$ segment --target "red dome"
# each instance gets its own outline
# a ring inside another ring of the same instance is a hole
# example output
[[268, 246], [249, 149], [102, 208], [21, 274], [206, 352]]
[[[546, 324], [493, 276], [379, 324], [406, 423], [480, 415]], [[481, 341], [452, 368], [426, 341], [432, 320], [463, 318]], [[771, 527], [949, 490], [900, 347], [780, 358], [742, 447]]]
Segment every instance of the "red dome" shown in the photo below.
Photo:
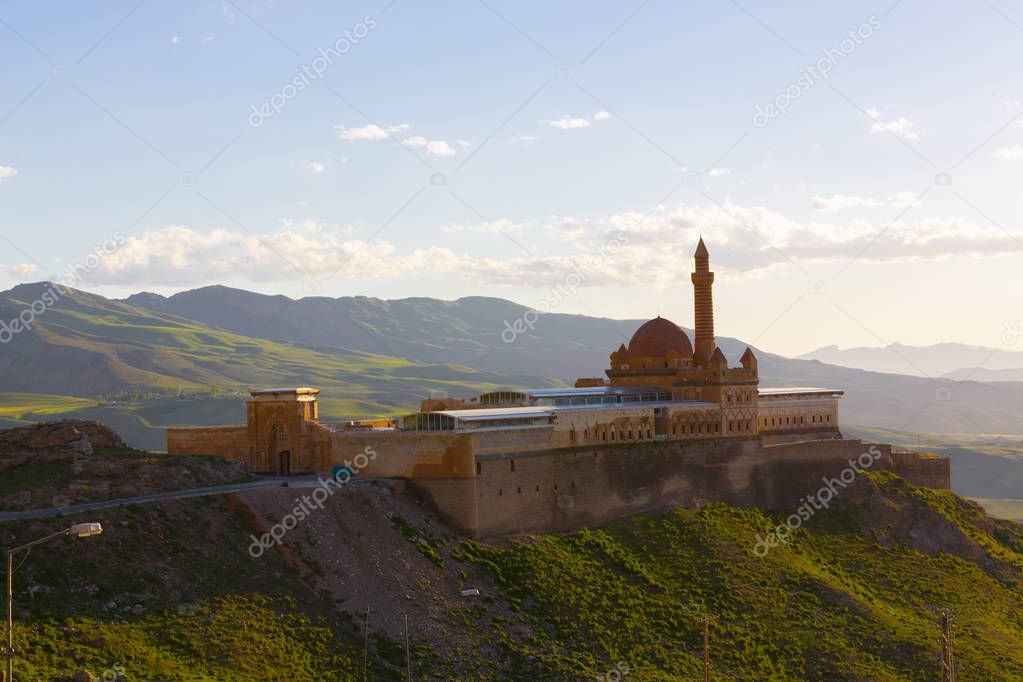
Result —
[[642, 325], [635, 333], [629, 342], [628, 351], [631, 357], [667, 357], [670, 352], [675, 352], [679, 358], [691, 358], [693, 354], [692, 346], [688, 337], [680, 327], [668, 320], [658, 316]]

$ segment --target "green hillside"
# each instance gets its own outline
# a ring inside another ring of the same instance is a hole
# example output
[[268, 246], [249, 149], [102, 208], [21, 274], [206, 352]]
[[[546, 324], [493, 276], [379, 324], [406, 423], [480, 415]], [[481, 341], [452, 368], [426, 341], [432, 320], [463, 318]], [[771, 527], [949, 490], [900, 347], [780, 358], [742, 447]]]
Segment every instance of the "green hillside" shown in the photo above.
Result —
[[[625, 680], [694, 680], [701, 672], [703, 614], [712, 617], [712, 680], [933, 680], [938, 678], [939, 638], [936, 611], [951, 608], [957, 616], [957, 658], [961, 680], [1011, 680], [1023, 676], [1023, 525], [987, 518], [978, 507], [950, 493], [916, 489], [888, 473], [868, 474], [843, 493], [843, 502], [814, 518], [788, 542], [757, 558], [756, 541], [787, 516], [714, 504], [699, 509], [638, 516], [600, 528], [559, 535], [524, 535], [493, 542], [464, 541], [430, 520], [415, 517], [417, 505], [367, 489], [337, 497], [335, 511], [318, 512], [283, 548], [254, 561], [244, 551], [254, 518], [227, 497], [129, 509], [98, 515], [110, 531], [73, 547], [40, 549], [17, 576], [21, 669], [45, 681], [84, 667], [97, 673], [119, 663], [133, 680], [361, 680], [362, 634], [360, 616], [332, 591], [346, 576], [382, 575], [398, 614], [376, 614], [369, 649], [370, 680], [403, 680], [404, 650], [393, 630], [376, 629], [382, 615], [399, 616], [401, 608], [427, 608], [438, 590], [478, 587], [482, 597], [438, 605], [428, 627], [421, 616], [412, 630], [413, 679], [530, 680], [592, 679], [624, 665], [632, 677]], [[39, 534], [54, 523], [0, 525], [5, 541]], [[331, 536], [359, 546], [339, 568]], [[379, 505], [403, 505], [388, 526]], [[277, 498], [281, 510], [289, 508], [286, 489]], [[406, 574], [417, 588], [402, 587]]]
[[[158, 449], [159, 428], [168, 425], [221, 423], [226, 413], [241, 414], [240, 397], [253, 387], [309, 385], [322, 389], [324, 396], [324, 418], [396, 414], [414, 409], [422, 398], [433, 394], [466, 395], [502, 387], [559, 385], [543, 378], [505, 376], [467, 366], [409, 360], [388, 354], [326, 346], [322, 347], [247, 337], [167, 314], [158, 313], [82, 292], [74, 292], [40, 315], [29, 330], [17, 334], [0, 355], [0, 419], [6, 425], [56, 416], [103, 419], [123, 433], [133, 444]], [[23, 285], [0, 295], [0, 319], [11, 319], [40, 296], [45, 285]]]
[[[527, 318], [530, 308], [504, 299], [473, 296], [447, 301], [423, 297], [389, 300], [360, 296], [290, 298], [266, 295], [220, 286], [210, 286], [165, 297], [140, 293], [127, 301], [160, 314], [173, 314], [250, 337], [348, 348], [403, 357], [422, 362], [455, 362], [511, 376], [531, 375], [569, 381], [585, 376], [602, 376], [610, 351], [627, 341], [644, 320], [620, 320], [551, 312], [539, 316], [524, 334], [508, 334], [508, 325]], [[791, 359], [756, 349], [762, 386], [818, 386], [845, 390], [842, 406], [843, 421], [895, 429], [973, 433], [1023, 433], [1023, 384], [1008, 382], [990, 384], [977, 381], [959, 381], [866, 371], [804, 359]], [[716, 340], [727, 358], [734, 364], [748, 344], [723, 334]], [[666, 316], [684, 324], [691, 312], [689, 299], [665, 311]]]

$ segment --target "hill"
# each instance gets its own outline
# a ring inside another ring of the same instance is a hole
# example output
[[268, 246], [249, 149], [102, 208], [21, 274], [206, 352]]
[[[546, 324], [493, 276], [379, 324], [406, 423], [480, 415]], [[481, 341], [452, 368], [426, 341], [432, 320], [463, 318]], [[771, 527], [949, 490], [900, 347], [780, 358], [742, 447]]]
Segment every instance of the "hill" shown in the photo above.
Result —
[[[360, 297], [340, 299], [310, 298], [295, 301], [219, 287], [210, 287], [165, 298], [146, 293], [121, 302], [82, 292], [63, 298], [2, 349], [0, 368], [0, 420], [20, 411], [31, 420], [40, 401], [30, 394], [51, 394], [55, 404], [42, 406], [43, 411], [63, 416], [105, 420], [136, 445], [161, 450], [161, 426], [239, 422], [242, 396], [248, 388], [275, 385], [312, 385], [323, 389], [322, 415], [326, 418], [390, 415], [413, 409], [424, 396], [437, 393], [462, 396], [501, 387], [545, 387], [562, 385], [578, 376], [601, 376], [611, 349], [630, 337], [640, 321], [553, 314], [541, 315], [531, 331], [506, 344], [501, 338], [504, 322], [527, 318], [529, 309], [507, 301], [477, 297], [448, 302], [425, 298], [390, 301]], [[757, 349], [762, 386], [819, 386], [843, 389], [842, 421], [900, 430], [971, 433], [1023, 433], [1023, 382], [986, 383], [885, 374], [786, 358]], [[11, 319], [39, 296], [43, 285], [23, 285], [0, 295], [0, 319]], [[720, 336], [719, 346], [734, 363], [747, 345], [739, 340]], [[73, 398], [96, 399], [94, 404], [73, 404]]]
[[[148, 439], [147, 429], [176, 423], [204, 424], [222, 420], [226, 401], [216, 398], [235, 393], [228, 410], [241, 415], [239, 396], [252, 387], [299, 385], [320, 386], [328, 398], [321, 407], [324, 418], [396, 413], [413, 409], [422, 398], [437, 393], [464, 395], [506, 386], [553, 386], [558, 384], [542, 378], [504, 376], [458, 364], [417, 361], [331, 345], [322, 347], [243, 336], [172, 315], [156, 312], [75, 290], [39, 315], [28, 329], [14, 336], [0, 352], [0, 416], [28, 421], [39, 414], [105, 419], [137, 445], [131, 430]], [[0, 295], [0, 320], [11, 320], [43, 295], [46, 285], [22, 285]]]
[[[388, 300], [360, 297], [291, 299], [281, 296], [269, 296], [217, 286], [183, 292], [166, 298], [142, 293], [126, 300], [148, 308], [185, 317], [236, 333], [303, 343], [340, 346], [396, 354], [421, 362], [457, 362], [515, 376], [546, 376], [569, 382], [580, 376], [601, 376], [611, 350], [627, 340], [644, 320], [619, 320], [553, 313], [541, 315], [532, 330], [507, 343], [501, 337], [507, 323], [527, 319], [528, 308], [502, 299], [471, 297], [446, 302], [427, 298]], [[1023, 382], [991, 386], [974, 381], [958, 381], [864, 371], [811, 360], [786, 358], [757, 348], [762, 386], [823, 386], [846, 390], [842, 405], [843, 421], [895, 429], [912, 429], [931, 432], [1023, 433]], [[718, 337], [718, 344], [734, 364], [748, 344], [730, 337]]]
[[[939, 658], [937, 608], [953, 608], [957, 618], [957, 659], [962, 679], [1009, 680], [1023, 675], [1023, 526], [987, 517], [980, 508], [950, 493], [915, 489], [896, 477], [881, 472], [860, 477], [831, 508], [810, 519], [789, 541], [758, 557], [755, 544], [790, 513], [743, 510], [719, 504], [627, 519], [608, 526], [561, 535], [526, 535], [485, 542], [468, 541], [452, 533], [414, 501], [380, 485], [347, 486], [257, 559], [247, 553], [250, 540], [291, 510], [302, 490], [283, 488], [102, 512], [80, 520], [101, 520], [107, 532], [94, 539], [41, 546], [21, 566], [14, 582], [20, 671], [47, 681], [86, 668], [97, 674], [118, 667], [135, 680], [362, 679], [363, 622], [370, 607], [367, 667], [371, 680], [404, 680], [403, 616], [410, 620], [413, 679], [589, 679], [625, 669], [636, 680], [693, 679], [702, 672], [702, 615], [711, 615], [712, 675], [742, 680], [934, 680]], [[4, 544], [51, 532], [57, 521], [0, 525]], [[476, 588], [480, 596], [460, 597], [460, 590]]]

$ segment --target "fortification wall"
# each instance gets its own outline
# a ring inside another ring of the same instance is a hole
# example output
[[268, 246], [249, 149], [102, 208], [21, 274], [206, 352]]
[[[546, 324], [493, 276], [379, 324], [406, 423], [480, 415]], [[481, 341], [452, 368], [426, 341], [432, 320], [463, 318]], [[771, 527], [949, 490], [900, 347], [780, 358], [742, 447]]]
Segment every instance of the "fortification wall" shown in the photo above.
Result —
[[334, 466], [351, 462], [356, 455], [370, 448], [377, 454], [360, 473], [368, 476], [393, 477], [412, 479], [459, 478], [473, 477], [474, 473], [473, 453], [477, 436], [447, 431], [423, 432], [372, 431], [341, 431], [332, 433], [332, 452], [330, 461], [323, 463], [322, 469], [327, 470]]
[[169, 454], [186, 455], [192, 454], [219, 455], [234, 461], [247, 461], [249, 457], [249, 438], [247, 426], [220, 426], [218, 427], [175, 427], [167, 428], [167, 450]]
[[695, 441], [662, 441], [503, 454], [479, 454], [476, 459], [478, 474], [475, 479], [438, 478], [414, 481], [414, 487], [425, 494], [453, 525], [471, 536], [486, 536], [526, 530], [556, 532], [599, 525], [615, 518], [662, 509], [674, 505], [691, 506], [698, 501], [721, 501], [738, 506], [768, 508], [795, 508], [830, 483], [833, 498], [863, 470], [889, 469], [920, 486], [948, 488], [948, 460], [915, 456], [911, 453], [891, 453], [891, 446], [833, 439], [762, 447], [757, 439], [732, 438]]
[[950, 489], [951, 474], [949, 458], [922, 453], [894, 451], [891, 455], [890, 464], [886, 468], [906, 479], [917, 486], [939, 489]]

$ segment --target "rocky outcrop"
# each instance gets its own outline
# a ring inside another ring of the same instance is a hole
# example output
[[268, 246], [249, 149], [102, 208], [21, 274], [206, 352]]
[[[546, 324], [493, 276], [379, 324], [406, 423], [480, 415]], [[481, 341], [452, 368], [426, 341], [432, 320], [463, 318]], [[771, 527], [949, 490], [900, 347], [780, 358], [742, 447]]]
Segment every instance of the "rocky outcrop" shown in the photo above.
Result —
[[[999, 546], [1011, 548], [1015, 551], [1023, 550], [1023, 525], [988, 516], [978, 504], [950, 492], [916, 488], [903, 479], [888, 472], [876, 472], [858, 478], [843, 494], [843, 500], [864, 535], [884, 546], [891, 547], [902, 544], [927, 555], [946, 553], [983, 566], [997, 574], [1006, 576], [1018, 573], [1018, 567], [1007, 565]], [[998, 544], [992, 544], [989, 538], [994, 538]]]
[[0, 443], [4, 443], [36, 450], [63, 448], [75, 450], [84, 454], [91, 454], [93, 447], [123, 447], [123, 441], [114, 431], [99, 421], [81, 420], [64, 420], [58, 422], [42, 423], [0, 431]]

